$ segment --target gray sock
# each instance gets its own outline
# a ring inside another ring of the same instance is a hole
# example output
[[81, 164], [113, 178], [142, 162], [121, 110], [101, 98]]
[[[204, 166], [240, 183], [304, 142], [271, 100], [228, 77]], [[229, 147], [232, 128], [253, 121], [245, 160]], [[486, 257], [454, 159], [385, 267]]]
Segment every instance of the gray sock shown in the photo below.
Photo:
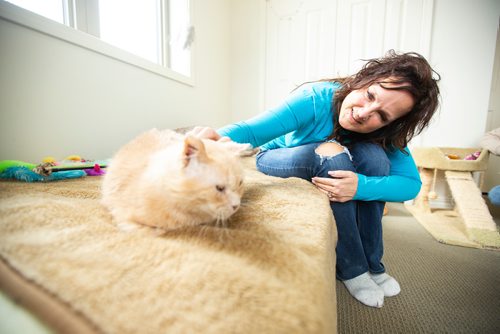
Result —
[[384, 296], [389, 297], [395, 296], [400, 293], [401, 289], [399, 284], [394, 278], [389, 275], [385, 273], [379, 274], [374, 274], [370, 273], [370, 276], [373, 281], [380, 287], [381, 287], [384, 292]]
[[381, 308], [383, 306], [384, 298], [384, 292], [370, 277], [369, 273], [365, 273], [354, 278], [348, 280], [342, 281], [351, 295], [356, 299], [362, 303], [368, 306]]

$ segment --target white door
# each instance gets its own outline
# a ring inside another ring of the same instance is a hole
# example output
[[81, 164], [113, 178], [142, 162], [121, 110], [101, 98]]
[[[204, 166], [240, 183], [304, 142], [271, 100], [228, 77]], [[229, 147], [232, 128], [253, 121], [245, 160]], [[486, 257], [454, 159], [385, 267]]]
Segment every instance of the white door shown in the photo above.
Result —
[[401, 51], [416, 51], [428, 58], [429, 52], [432, 23], [433, 0], [267, 0], [266, 17], [266, 62], [265, 107], [269, 108], [279, 102], [294, 88], [304, 82], [347, 75], [356, 72], [363, 63], [360, 59], [364, 59], [382, 56], [389, 48]]
[[266, 73], [265, 98], [265, 108], [270, 107], [281, 101], [292, 89], [306, 81], [312, 81], [331, 76], [334, 68], [335, 24], [337, 0], [310, 0], [306, 1], [292, 0], [268, 0], [266, 11]]

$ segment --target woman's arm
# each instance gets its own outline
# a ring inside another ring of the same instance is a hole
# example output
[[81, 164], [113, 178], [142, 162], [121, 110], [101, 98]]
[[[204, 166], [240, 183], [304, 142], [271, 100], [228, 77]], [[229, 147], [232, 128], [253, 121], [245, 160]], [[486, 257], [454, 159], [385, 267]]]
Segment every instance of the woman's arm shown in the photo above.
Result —
[[313, 121], [314, 117], [314, 101], [309, 89], [305, 87], [295, 91], [281, 104], [248, 120], [229, 125], [217, 130], [220, 136], [226, 136], [239, 143], [249, 143], [255, 147], [259, 146], [285, 134], [296, 130]]
[[389, 176], [383, 176], [377, 177], [358, 174], [358, 189], [353, 199], [366, 201], [377, 200], [392, 202], [401, 202], [415, 198], [420, 190], [421, 186], [421, 182], [417, 167], [408, 149], [406, 149], [407, 155], [398, 150], [387, 153], [391, 164]]

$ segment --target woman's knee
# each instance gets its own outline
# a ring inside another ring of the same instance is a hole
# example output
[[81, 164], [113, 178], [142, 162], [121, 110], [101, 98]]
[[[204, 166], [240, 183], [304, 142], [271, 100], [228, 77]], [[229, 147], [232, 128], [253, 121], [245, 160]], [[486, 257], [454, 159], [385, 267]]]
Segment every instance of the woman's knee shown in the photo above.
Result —
[[361, 174], [369, 176], [385, 176], [389, 175], [391, 166], [390, 161], [384, 149], [379, 145], [372, 143], [360, 143], [353, 145], [351, 151], [356, 168], [356, 171]]
[[337, 170], [344, 170], [355, 171], [351, 155], [348, 149], [342, 145], [336, 142], [325, 142], [318, 145], [314, 152], [316, 156], [315, 176], [319, 176], [328, 177], [328, 171]]
[[315, 150], [316, 153], [322, 156], [333, 156], [344, 152], [344, 147], [341, 145], [335, 142], [327, 142], [320, 144]]

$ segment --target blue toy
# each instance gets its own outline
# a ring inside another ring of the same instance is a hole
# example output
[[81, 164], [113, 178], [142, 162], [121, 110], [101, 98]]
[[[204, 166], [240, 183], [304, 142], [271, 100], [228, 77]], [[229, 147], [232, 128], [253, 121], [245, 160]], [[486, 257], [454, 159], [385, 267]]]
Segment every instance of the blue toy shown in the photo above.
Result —
[[13, 179], [28, 182], [38, 182], [53, 181], [67, 179], [79, 178], [87, 175], [96, 176], [104, 174], [104, 170], [100, 169], [106, 167], [108, 162], [107, 160], [95, 161], [85, 161], [79, 157], [79, 161], [68, 161], [61, 165], [57, 165], [53, 162], [46, 162], [38, 165], [16, 160], [6, 160], [0, 161], [0, 179]]
[[21, 166], [14, 166], [6, 169], [0, 173], [0, 179], [15, 179], [20, 181], [29, 182], [36, 182], [53, 181], [66, 179], [79, 178], [87, 175], [84, 170], [65, 171], [55, 172], [47, 176], [36, 173], [28, 168]]

